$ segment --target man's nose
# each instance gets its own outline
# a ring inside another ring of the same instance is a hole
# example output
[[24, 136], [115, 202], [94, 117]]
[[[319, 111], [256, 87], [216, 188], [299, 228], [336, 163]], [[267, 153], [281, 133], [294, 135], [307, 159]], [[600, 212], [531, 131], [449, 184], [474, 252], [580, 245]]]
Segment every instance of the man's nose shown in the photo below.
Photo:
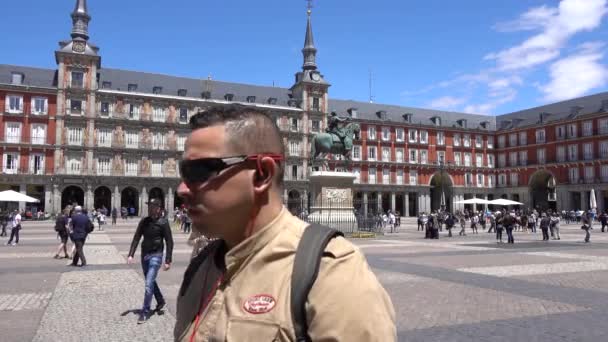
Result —
[[189, 187], [182, 181], [178, 186], [176, 191], [178, 196], [184, 199], [188, 198], [191, 194]]

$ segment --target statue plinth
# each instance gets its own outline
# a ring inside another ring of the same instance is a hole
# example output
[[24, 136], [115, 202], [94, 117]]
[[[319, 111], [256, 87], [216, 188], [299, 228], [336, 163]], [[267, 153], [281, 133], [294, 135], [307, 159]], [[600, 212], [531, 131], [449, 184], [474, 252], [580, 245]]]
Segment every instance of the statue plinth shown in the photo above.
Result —
[[312, 173], [309, 178], [311, 187], [312, 202], [308, 219], [311, 223], [316, 223], [328, 226], [346, 233], [357, 232], [358, 226], [353, 205], [353, 187], [356, 177], [353, 173], [344, 172], [317, 171]]

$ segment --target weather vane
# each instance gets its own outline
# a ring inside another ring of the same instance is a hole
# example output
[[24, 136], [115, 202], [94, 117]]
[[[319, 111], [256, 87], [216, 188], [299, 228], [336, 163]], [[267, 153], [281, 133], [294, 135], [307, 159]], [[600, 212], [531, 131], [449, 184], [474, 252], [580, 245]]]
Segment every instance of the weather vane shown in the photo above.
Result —
[[310, 14], [313, 7], [313, 0], [306, 0], [307, 2], [307, 13]]

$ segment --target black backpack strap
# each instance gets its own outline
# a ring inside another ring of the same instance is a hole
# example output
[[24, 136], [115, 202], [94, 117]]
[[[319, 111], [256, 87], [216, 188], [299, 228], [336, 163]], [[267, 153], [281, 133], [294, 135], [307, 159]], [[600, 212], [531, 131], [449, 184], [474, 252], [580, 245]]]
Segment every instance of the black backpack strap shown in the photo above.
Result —
[[341, 232], [327, 227], [316, 224], [312, 224], [306, 228], [297, 248], [294, 263], [293, 272], [291, 280], [291, 296], [290, 300], [291, 304], [292, 318], [297, 342], [306, 342], [311, 341], [308, 332], [308, 328], [305, 305], [310, 291], [317, 277], [322, 256], [327, 245], [331, 239], [337, 236], [344, 236]]

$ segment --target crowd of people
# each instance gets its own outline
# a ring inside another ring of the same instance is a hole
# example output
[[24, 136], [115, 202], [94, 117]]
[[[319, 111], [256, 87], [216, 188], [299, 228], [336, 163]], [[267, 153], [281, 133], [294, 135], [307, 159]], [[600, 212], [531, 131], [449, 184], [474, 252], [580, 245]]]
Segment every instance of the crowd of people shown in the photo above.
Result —
[[514, 244], [513, 231], [536, 233], [538, 228], [542, 233], [542, 240], [547, 242], [551, 239], [560, 240], [560, 222], [565, 221], [567, 225], [572, 223], [581, 224], [581, 229], [585, 231], [584, 242], [590, 243], [590, 232], [593, 228], [594, 221], [599, 221], [601, 225], [601, 232], [608, 231], [608, 211], [604, 212], [597, 216], [595, 210], [584, 211], [580, 210], [574, 211], [554, 211], [550, 209], [545, 211], [531, 210], [512, 210], [502, 209], [494, 211], [459, 211], [454, 214], [444, 211], [434, 211], [429, 214], [422, 212], [417, 219], [418, 231], [425, 231], [425, 238], [434, 239], [440, 238], [438, 232], [443, 230], [444, 225], [448, 233], [448, 237], [452, 237], [452, 230], [458, 223], [460, 227], [459, 236], [466, 236], [466, 227], [470, 228], [473, 234], [478, 234], [480, 227], [484, 232], [488, 227], [487, 232], [496, 234], [497, 243], [503, 243], [503, 231], [506, 235], [508, 243]]

